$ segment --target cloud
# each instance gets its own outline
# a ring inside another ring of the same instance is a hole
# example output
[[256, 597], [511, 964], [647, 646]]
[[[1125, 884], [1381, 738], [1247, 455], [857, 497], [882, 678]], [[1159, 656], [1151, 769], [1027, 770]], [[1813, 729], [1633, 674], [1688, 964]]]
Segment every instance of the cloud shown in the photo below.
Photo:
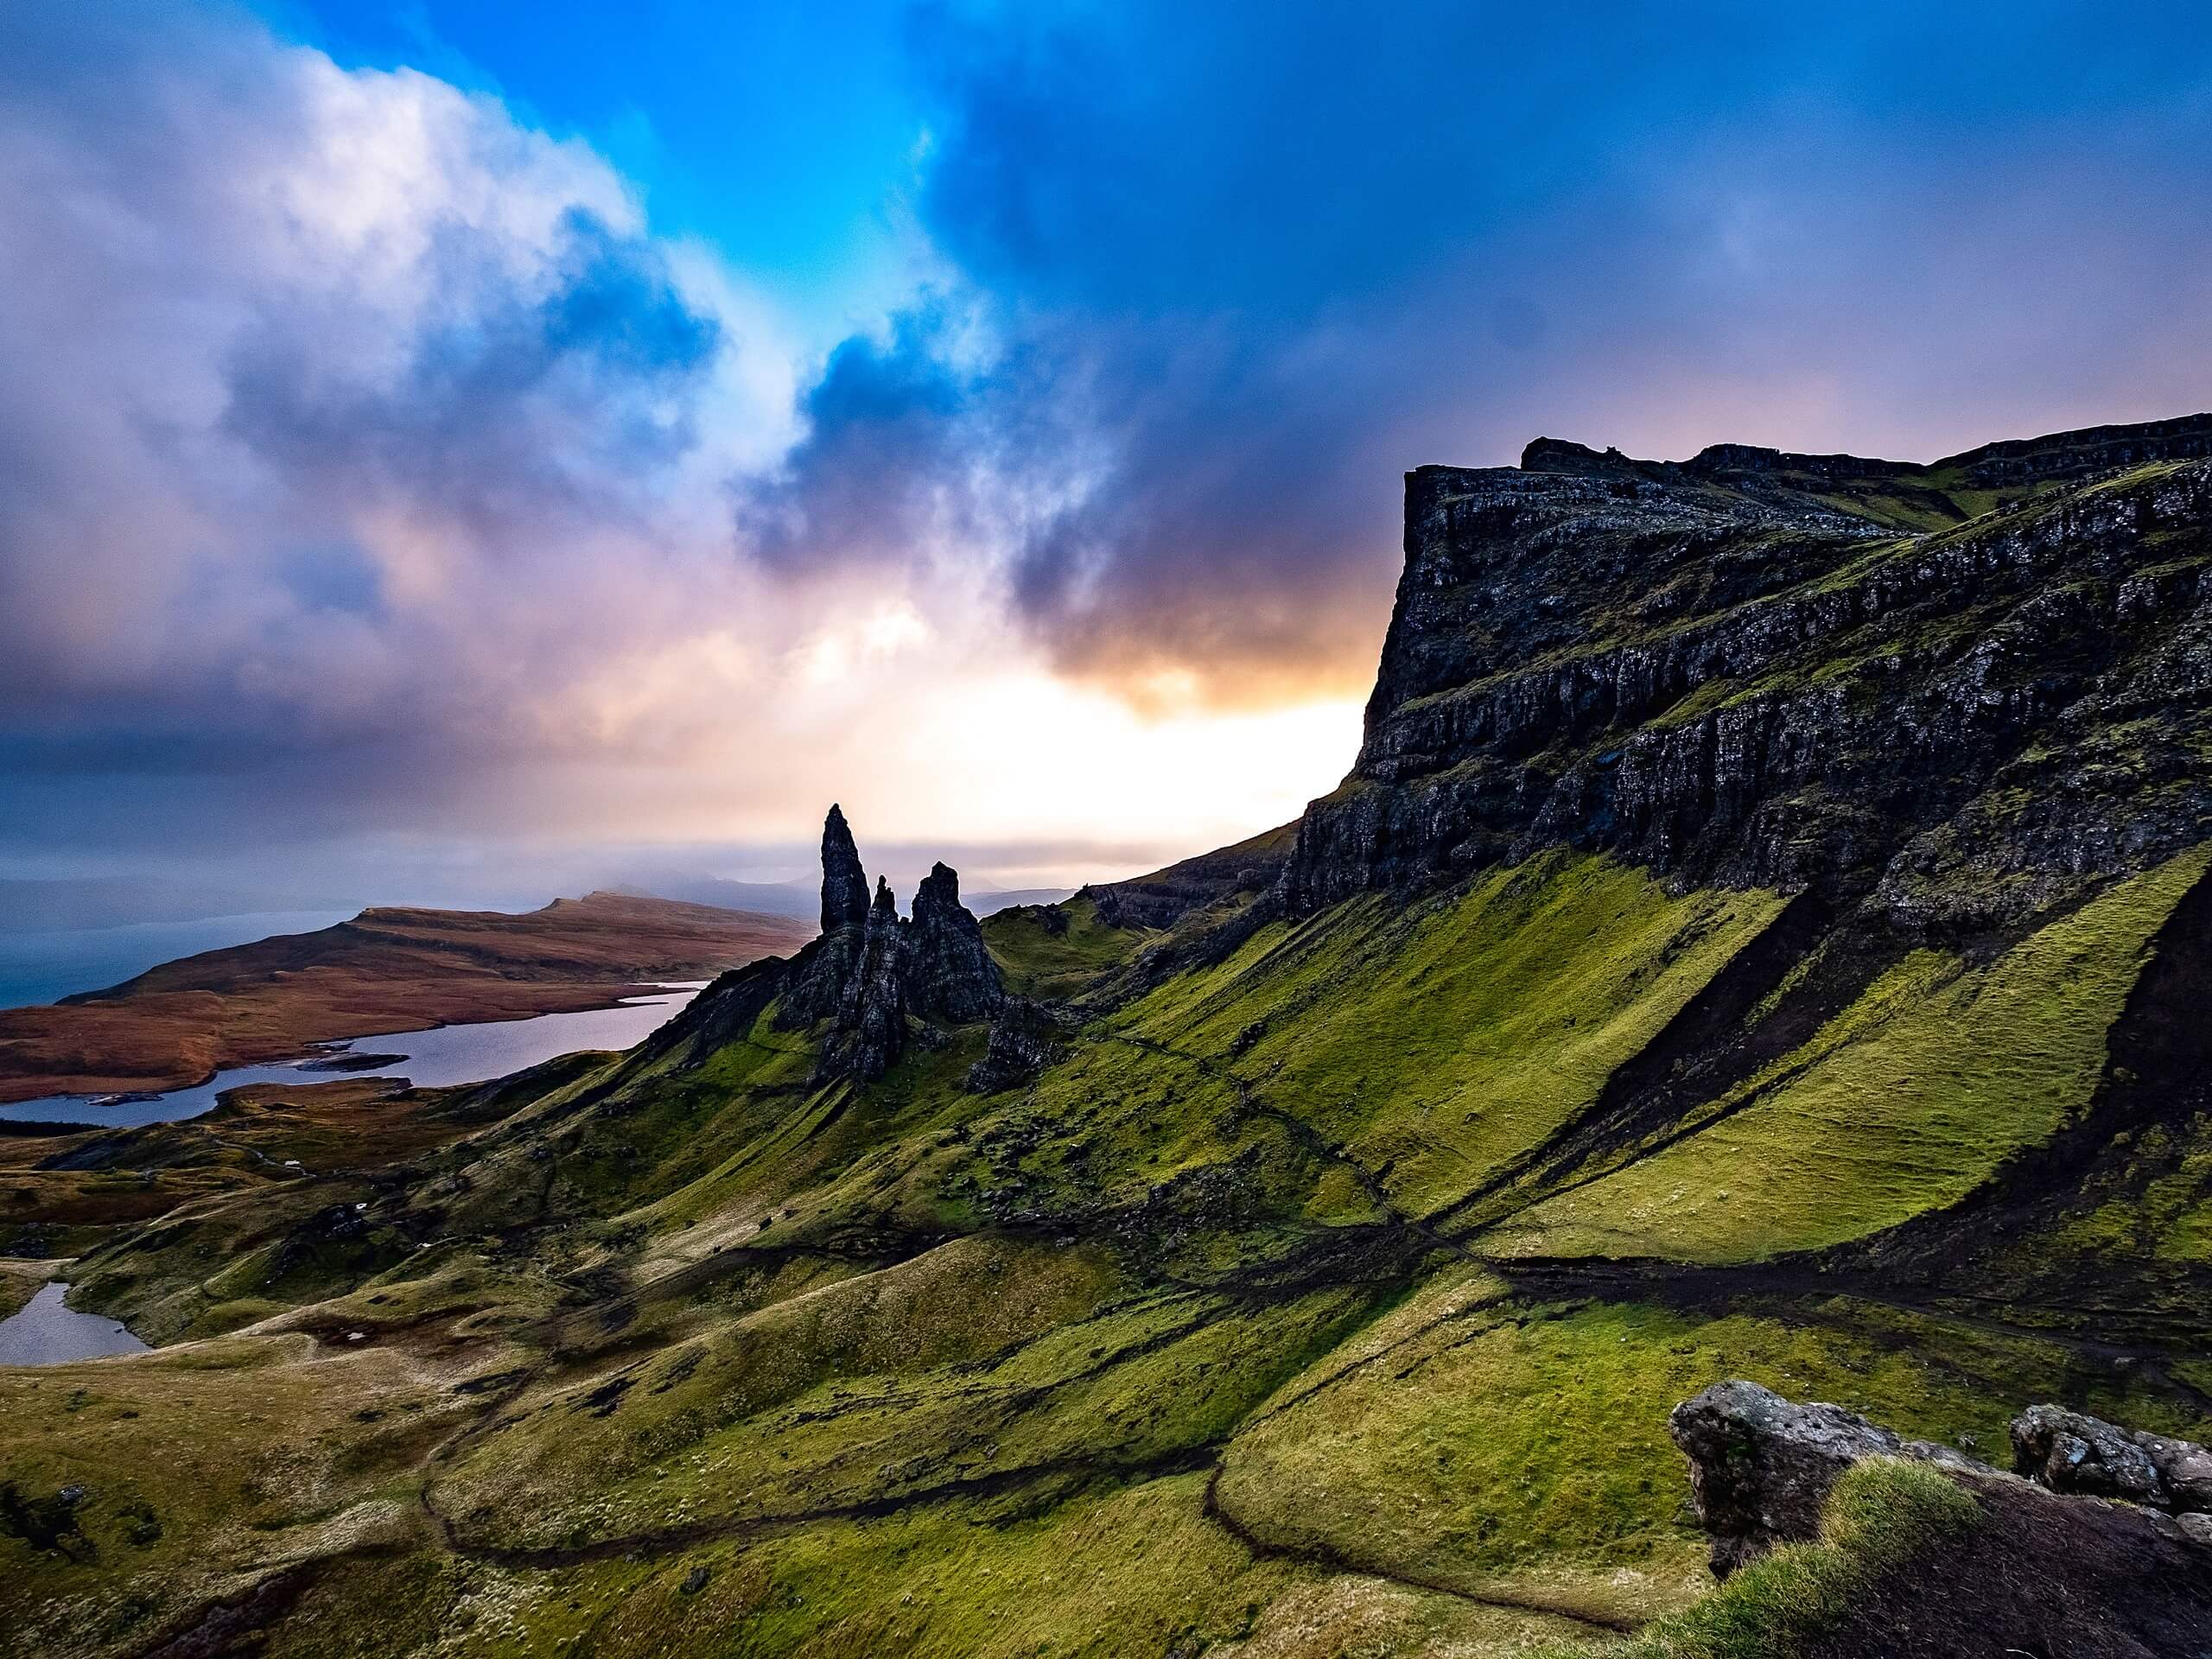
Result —
[[2136, 7], [2121, 27], [2063, 3], [1969, 10], [1938, 41], [1916, 9], [1411, 7], [1382, 27], [1335, 7], [917, 8], [903, 59], [928, 130], [867, 177], [903, 176], [904, 194], [807, 213], [870, 226], [854, 270], [754, 278], [702, 241], [668, 237], [604, 155], [431, 74], [347, 67], [238, 11], [124, 1], [0, 12], [0, 855], [104, 842], [192, 848], [357, 838], [369, 866], [406, 837], [477, 848], [543, 837], [791, 839], [834, 797], [893, 834], [1201, 846], [1276, 822], [1345, 762], [1399, 566], [1399, 476], [1421, 462], [1503, 463], [1540, 432], [1679, 455], [1718, 439], [1928, 455], [1996, 436], [2212, 404], [2212, 101], [2194, 7]]
[[1396, 569], [1398, 474], [1425, 461], [1503, 463], [1541, 431], [1679, 455], [1719, 439], [1932, 454], [2004, 434], [2171, 413], [2211, 402], [2212, 297], [2201, 276], [2212, 242], [2212, 94], [2189, 8], [2146, 6], [2126, 30], [2094, 26], [2076, 6], [2012, 8], [1956, 23], [1975, 54], [1932, 53], [1917, 10], [1882, 5], [1832, 16], [1732, 6], [1574, 13], [1420, 5], [1382, 28], [1332, 7], [1192, 10], [1141, 3], [1073, 11], [926, 7], [912, 32], [932, 114], [932, 143], [914, 213], [1014, 373], [935, 373], [925, 325], [834, 355], [810, 410], [820, 489], [799, 488], [819, 558], [944, 529], [916, 506], [964, 505], [973, 477], [1020, 484], [1033, 509], [982, 535], [1013, 605], [1061, 667], [1137, 696], [1265, 702], [1364, 683]]
[[652, 236], [625, 182], [586, 147], [518, 126], [499, 102], [413, 72], [349, 71], [233, 16], [98, 9], [18, 9], [0, 29], [0, 694], [13, 724], [91, 734], [106, 726], [241, 736], [277, 751], [414, 736], [422, 751], [486, 752], [588, 741], [593, 724], [571, 693], [616, 664], [690, 639], [705, 616], [741, 611], [745, 593], [717, 493], [729, 472], [772, 458], [791, 438], [790, 361], [766, 373], [747, 358], [785, 352], [719, 308], [728, 291], [693, 291], [681, 252]]

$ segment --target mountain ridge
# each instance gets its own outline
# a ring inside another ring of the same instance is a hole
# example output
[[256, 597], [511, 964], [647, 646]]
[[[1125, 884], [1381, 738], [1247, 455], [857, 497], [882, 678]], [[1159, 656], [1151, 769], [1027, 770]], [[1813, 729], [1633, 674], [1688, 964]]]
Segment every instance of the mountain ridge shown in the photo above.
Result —
[[[2134, 868], [2206, 834], [2212, 807], [2202, 775], [2212, 671], [2201, 609], [2212, 461], [2155, 461], [2081, 483], [2062, 470], [2046, 490], [1953, 529], [1904, 534], [1827, 505], [1803, 507], [1639, 474], [1424, 468], [1408, 475], [1407, 561], [1358, 757], [1344, 785], [1307, 810], [1285, 892], [1293, 908], [1313, 908], [1369, 884], [1475, 868], [1553, 842], [1619, 851], [1656, 868], [1732, 882], [1870, 887], [1884, 876], [1892, 912], [1910, 908], [1910, 884], [1979, 859], [2001, 887], [1955, 920], [2016, 925], [2063, 899], [2072, 867]], [[2152, 752], [2108, 741], [2143, 702], [2168, 715]], [[2212, 448], [2212, 421], [2193, 417], [2169, 442]], [[1929, 785], [1920, 795], [1891, 786], [1918, 773]], [[2110, 435], [2102, 453], [2143, 447]], [[2041, 803], [2016, 797], [2049, 783]]]

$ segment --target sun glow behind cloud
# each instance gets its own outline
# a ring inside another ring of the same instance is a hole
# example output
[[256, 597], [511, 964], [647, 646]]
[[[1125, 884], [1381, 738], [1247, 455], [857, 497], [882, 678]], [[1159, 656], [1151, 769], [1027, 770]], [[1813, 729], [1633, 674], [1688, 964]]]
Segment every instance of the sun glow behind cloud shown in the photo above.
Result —
[[557, 29], [503, 3], [410, 5], [391, 53], [300, 45], [304, 20], [390, 16], [375, 0], [297, 0], [276, 29], [226, 8], [121, 0], [0, 15], [0, 863], [354, 844], [366, 869], [408, 837], [440, 838], [458, 867], [521, 846], [803, 844], [836, 798], [874, 839], [1005, 845], [1022, 869], [1118, 873], [1280, 823], [1347, 767], [1398, 564], [1398, 474], [1421, 461], [1504, 462], [1539, 431], [1679, 455], [1718, 438], [1929, 454], [1992, 437], [2212, 404], [2209, 91], [2187, 9], [2146, 7], [2128, 29], [2077, 29], [2060, 5], [1983, 29], [1967, 75], [1902, 5], [1798, 17], [1714, 9], [1576, 18], [1442, 5], [1394, 30], [1356, 30], [1321, 9], [1236, 10], [881, 7], [764, 31], [733, 17], [573, 14]]

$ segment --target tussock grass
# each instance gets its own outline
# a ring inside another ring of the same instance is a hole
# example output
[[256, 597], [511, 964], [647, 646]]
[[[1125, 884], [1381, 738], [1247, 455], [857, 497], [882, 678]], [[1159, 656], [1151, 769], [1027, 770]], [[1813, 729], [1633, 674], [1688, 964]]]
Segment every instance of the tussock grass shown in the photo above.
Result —
[[2052, 923], [1983, 967], [1930, 950], [1907, 957], [1804, 1046], [1718, 1103], [1711, 1126], [1606, 1178], [1539, 1205], [1500, 1235], [1506, 1254], [1663, 1255], [1694, 1262], [1738, 1262], [1856, 1238], [1965, 1195], [2015, 1149], [2045, 1140], [2087, 1107], [2106, 1063], [2106, 1034], [2140, 971], [2145, 944], [2212, 858], [2201, 848], [2113, 888], [2074, 913]]
[[1625, 1643], [1554, 1649], [1532, 1659], [1569, 1659], [1601, 1651], [1610, 1659], [1791, 1659], [1814, 1640], [1847, 1621], [1872, 1585], [1885, 1576], [1910, 1570], [1972, 1533], [1980, 1512], [1973, 1497], [1940, 1472], [1924, 1465], [1876, 1458], [1847, 1471], [1829, 1498], [1818, 1543], [1783, 1546], [1739, 1572], [1708, 1597], [1681, 1613], [1659, 1621]]

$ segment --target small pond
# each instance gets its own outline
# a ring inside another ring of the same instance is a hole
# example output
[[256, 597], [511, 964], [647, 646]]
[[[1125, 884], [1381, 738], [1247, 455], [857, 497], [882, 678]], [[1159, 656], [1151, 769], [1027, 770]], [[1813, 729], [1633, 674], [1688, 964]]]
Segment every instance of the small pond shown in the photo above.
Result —
[[64, 1299], [68, 1286], [56, 1280], [43, 1286], [27, 1306], [0, 1323], [0, 1365], [45, 1365], [146, 1351], [148, 1347], [118, 1321], [69, 1308]]

